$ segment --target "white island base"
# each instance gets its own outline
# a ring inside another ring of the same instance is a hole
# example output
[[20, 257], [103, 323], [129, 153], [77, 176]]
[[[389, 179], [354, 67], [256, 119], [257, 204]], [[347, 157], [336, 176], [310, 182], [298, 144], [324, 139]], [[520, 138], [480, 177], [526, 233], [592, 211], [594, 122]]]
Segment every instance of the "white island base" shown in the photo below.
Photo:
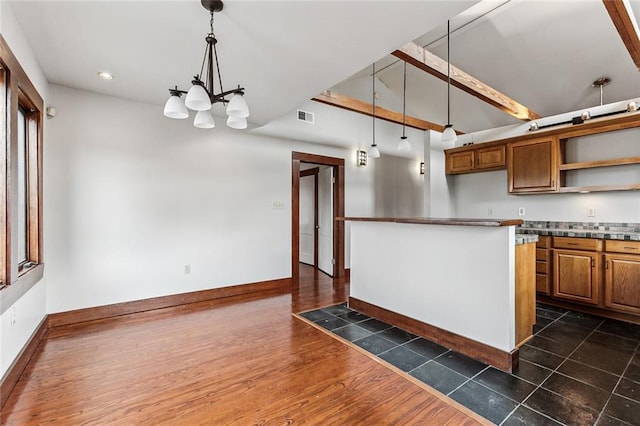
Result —
[[528, 243], [516, 246], [515, 226], [522, 221], [501, 221], [453, 219], [396, 219], [346, 218], [351, 227], [351, 269], [349, 306], [354, 309], [402, 328], [483, 362], [509, 372], [518, 366], [518, 346], [530, 336], [535, 319], [535, 243]]

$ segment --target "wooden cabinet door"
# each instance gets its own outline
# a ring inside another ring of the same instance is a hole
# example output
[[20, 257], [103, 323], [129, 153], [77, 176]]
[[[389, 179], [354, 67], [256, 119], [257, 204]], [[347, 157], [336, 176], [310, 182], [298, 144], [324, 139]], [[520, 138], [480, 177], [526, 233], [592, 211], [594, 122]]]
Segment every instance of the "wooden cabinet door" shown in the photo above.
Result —
[[558, 164], [559, 152], [559, 143], [557, 137], [548, 137], [539, 139], [515, 142], [508, 145], [509, 153], [508, 171], [509, 193], [517, 193], [553, 192], [558, 190], [559, 168]]
[[505, 145], [499, 145], [486, 148], [478, 148], [475, 153], [476, 161], [476, 169], [496, 169], [503, 168], [506, 164], [506, 154]]
[[580, 302], [592, 304], [599, 304], [598, 269], [598, 255], [594, 253], [580, 251], [558, 250], [554, 250], [554, 257], [553, 268], [554, 274], [553, 287], [553, 296], [559, 298]]
[[610, 308], [618, 310], [640, 314], [640, 256], [612, 254], [605, 254], [605, 305]]
[[446, 153], [446, 174], [452, 174], [468, 172], [472, 171], [474, 167], [474, 163], [475, 159], [473, 150], [466, 151], [462, 151], [453, 153]]

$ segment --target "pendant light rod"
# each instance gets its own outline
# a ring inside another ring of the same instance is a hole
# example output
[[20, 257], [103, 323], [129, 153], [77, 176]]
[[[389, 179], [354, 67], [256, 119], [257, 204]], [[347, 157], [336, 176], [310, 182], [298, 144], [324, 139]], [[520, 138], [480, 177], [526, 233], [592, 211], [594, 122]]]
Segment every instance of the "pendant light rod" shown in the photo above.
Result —
[[373, 107], [372, 113], [373, 111], [372, 118], [372, 146], [377, 146], [375, 140], [375, 125], [376, 109], [376, 105], [375, 82], [375, 61], [372, 66], [372, 109]]
[[451, 86], [450, 71], [451, 66], [450, 59], [450, 22], [448, 19], [447, 24], [447, 89], [448, 87], [447, 96], [447, 103], [448, 107], [447, 114], [447, 125], [451, 125], [450, 114], [450, 90]]
[[403, 66], [403, 117], [402, 138], [406, 138], [405, 132], [406, 122], [406, 83], [407, 79], [406, 72], [406, 61], [404, 61]]

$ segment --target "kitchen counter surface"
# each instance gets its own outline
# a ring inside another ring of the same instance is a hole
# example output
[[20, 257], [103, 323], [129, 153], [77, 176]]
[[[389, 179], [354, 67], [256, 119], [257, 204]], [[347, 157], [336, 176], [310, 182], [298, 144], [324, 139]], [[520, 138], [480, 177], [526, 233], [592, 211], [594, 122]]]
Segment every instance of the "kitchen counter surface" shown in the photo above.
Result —
[[519, 227], [515, 230], [519, 233], [527, 235], [552, 236], [603, 239], [640, 241], [640, 232], [623, 231], [625, 232], [610, 231], [573, 229], [543, 228], [531, 228]]
[[524, 223], [524, 221], [520, 219], [489, 219], [467, 218], [428, 218], [424, 217], [408, 218], [378, 217], [344, 217], [337, 220], [351, 221], [382, 222], [435, 225], [473, 226], [496, 227], [520, 225]]

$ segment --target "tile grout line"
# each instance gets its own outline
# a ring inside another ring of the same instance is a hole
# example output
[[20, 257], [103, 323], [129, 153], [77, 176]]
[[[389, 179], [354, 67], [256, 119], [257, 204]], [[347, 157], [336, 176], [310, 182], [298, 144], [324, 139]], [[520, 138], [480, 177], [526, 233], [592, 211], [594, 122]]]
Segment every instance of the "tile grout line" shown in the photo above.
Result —
[[[606, 320], [602, 319], [580, 342], [569, 354], [563, 357], [553, 352], [534, 346], [530, 346], [538, 350], [556, 356], [564, 358], [556, 368], [552, 369], [534, 362], [525, 360], [533, 365], [539, 366], [552, 372], [538, 385], [516, 375], [508, 373], [513, 377], [535, 386], [533, 390], [519, 402], [502, 393], [474, 380], [481, 374], [489, 369], [491, 366], [485, 364], [485, 367], [469, 378], [457, 371], [450, 368], [436, 361], [440, 358], [453, 350], [449, 348], [444, 352], [431, 359], [427, 359], [424, 355], [405, 347], [408, 343], [418, 340], [422, 336], [417, 336], [403, 343], [397, 343], [382, 336], [380, 337], [394, 344], [395, 346], [378, 354], [370, 353], [374, 356], [388, 362], [380, 357], [382, 355], [397, 348], [404, 347], [409, 351], [428, 360], [404, 373], [409, 374], [419, 368], [433, 361], [439, 365], [450, 371], [466, 378], [464, 382], [445, 395], [449, 397], [455, 392], [467, 384], [472, 381], [476, 384], [509, 400], [517, 403], [516, 407], [507, 414], [500, 424], [501, 425], [508, 420], [519, 407], [523, 406], [539, 415], [557, 422], [557, 421], [548, 415], [540, 412], [525, 404], [526, 401], [537, 391], [541, 388], [551, 393], [560, 397], [565, 398], [564, 396], [542, 386], [544, 385], [554, 373], [586, 385], [594, 387], [598, 389], [603, 389], [599, 387], [559, 372], [558, 369], [566, 363], [569, 359], [584, 343], [584, 342], [596, 332], [621, 338], [628, 340], [634, 340], [616, 334], [598, 330]], [[326, 313], [348, 323], [344, 325], [328, 331], [336, 335], [337, 330], [353, 325], [357, 325], [370, 319], [381, 321], [371, 316], [366, 319], [355, 322], [349, 321], [338, 316], [346, 314], [350, 312], [359, 312], [345, 306], [349, 311], [338, 314], [324, 311], [324, 308], [319, 308]], [[615, 390], [622, 380], [624, 374], [630, 366], [634, 356], [632, 356], [615, 385], [603, 407], [599, 412], [596, 421], [597, 423], [604, 415], [605, 408], [614, 394]], [[573, 311], [566, 310], [555, 319], [541, 317], [552, 320], [533, 335], [535, 336], [559, 321]], [[372, 334], [368, 337], [379, 334], [388, 329], [394, 328], [413, 335], [413, 334], [399, 327], [389, 324], [391, 326], [383, 330], [372, 331], [360, 326], [358, 327]], [[614, 373], [574, 360], [570, 361], [616, 376]], [[572, 401], [581, 406], [593, 410], [593, 408], [578, 402]], [[615, 395], [635, 402], [635, 400], [617, 394]], [[637, 343], [634, 353], [638, 350], [640, 343]], [[580, 328], [582, 326], [568, 322], [568, 325], [575, 325]], [[547, 310], [541, 305], [538, 309]], [[548, 310], [548, 312], [558, 313], [552, 310]], [[436, 344], [428, 339], [424, 340]], [[548, 340], [553, 341], [553, 339], [544, 338]], [[619, 419], [611, 416], [611, 418]], [[538, 337], [545, 338], [543, 336]]]
[[[540, 384], [536, 384], [524, 379], [524, 381], [531, 384], [535, 386], [533, 390], [527, 395], [518, 404], [505, 418], [501, 423], [501, 425], [509, 419], [521, 405], [531, 410], [536, 413], [552, 420], [557, 421], [549, 416], [534, 409], [524, 404], [525, 401], [542, 386], [542, 384], [555, 372], [552, 369], [551, 372]], [[534, 337], [553, 324], [557, 322], [569, 312], [565, 311], [564, 313], [554, 319], [545, 326], [541, 328], [538, 332], [534, 333]], [[549, 368], [540, 365], [530, 361], [526, 361], [544, 368], [550, 370]], [[577, 346], [579, 347], [582, 342]]]
[[[605, 321], [604, 318], [589, 334], [585, 336], [572, 352], [568, 354], [560, 364], [553, 369], [551, 374], [536, 387], [522, 402], [523, 405], [533, 394], [541, 388], [549, 392], [559, 396], [565, 398], [564, 396], [557, 393], [549, 389], [543, 388], [542, 385], [547, 382], [552, 375], [557, 372], [558, 368], [565, 364], [569, 357], [579, 349], [582, 345]], [[534, 411], [539, 414], [544, 414], [527, 405], [524, 406]], [[557, 356], [558, 355], [543, 349], [535, 348], [537, 349]], [[594, 422], [595, 425], [600, 416], [600, 414], [606, 406], [606, 403], [605, 405]], [[569, 311], [567, 310], [564, 314], [560, 316], [557, 320], [567, 315]], [[579, 405], [587, 408], [592, 409], [592, 408], [576, 402]], [[554, 420], [560, 423], [565, 424], [555, 419]]]
[[[606, 408], [608, 404], [612, 398], [616, 390], [619, 385], [624, 377], [624, 375], [627, 371], [632, 363], [635, 356], [640, 346], [640, 342], [637, 343], [633, 353], [626, 366], [619, 377], [617, 382], [613, 389], [606, 400], [602, 410], [599, 414], [598, 419], [597, 417], [596, 423], [600, 421], [600, 420], [605, 414]], [[625, 397], [622, 395], [615, 394], [616, 396]], [[630, 400], [634, 401], [629, 398], [625, 398]], [[609, 417], [616, 418], [611, 416]]]

